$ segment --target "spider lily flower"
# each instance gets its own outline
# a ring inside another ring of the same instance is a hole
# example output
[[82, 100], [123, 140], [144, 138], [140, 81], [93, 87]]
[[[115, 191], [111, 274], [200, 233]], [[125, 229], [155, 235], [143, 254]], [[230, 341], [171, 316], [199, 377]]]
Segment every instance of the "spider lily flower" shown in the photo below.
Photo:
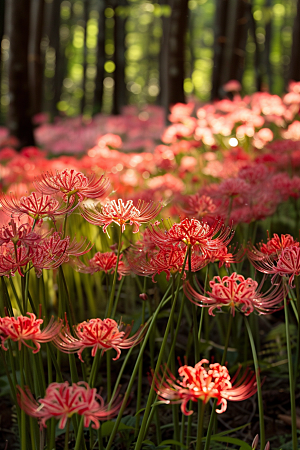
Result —
[[210, 283], [211, 291], [207, 291], [204, 295], [200, 294], [194, 290], [189, 282], [185, 283], [183, 288], [186, 296], [190, 301], [198, 306], [209, 308], [209, 314], [214, 316], [214, 309], [228, 308], [234, 317], [236, 309], [247, 316], [255, 310], [260, 314], [268, 314], [282, 308], [278, 305], [283, 301], [284, 295], [284, 288], [278, 285], [269, 289], [265, 294], [261, 292], [263, 281], [259, 287], [257, 282], [250, 278], [245, 279], [242, 275], [238, 275], [236, 272], [231, 275], [223, 277], [215, 276]]
[[262, 243], [257, 246], [252, 245], [254, 244], [249, 243], [248, 247], [248, 251], [247, 253], [250, 260], [251, 261], [263, 260], [269, 257], [273, 259], [277, 259], [283, 250], [288, 247], [294, 246], [298, 247], [300, 242], [295, 241], [293, 237], [289, 234], [283, 235], [279, 235], [275, 233], [272, 238], [268, 237], [267, 243]]
[[18, 226], [14, 219], [12, 219], [8, 224], [3, 226], [0, 230], [0, 245], [7, 244], [11, 242], [15, 245], [19, 246], [21, 243], [28, 246], [32, 246], [34, 243], [39, 242], [43, 237], [32, 231], [31, 232], [32, 227], [29, 223], [25, 223]]
[[54, 341], [54, 343], [62, 352], [69, 353], [73, 353], [77, 352], [79, 358], [83, 363], [82, 353], [85, 348], [93, 348], [91, 353], [94, 358], [98, 349], [102, 351], [102, 354], [111, 349], [113, 349], [117, 352], [117, 356], [113, 360], [118, 360], [121, 354], [121, 349], [128, 349], [138, 344], [143, 339], [145, 327], [141, 327], [133, 336], [128, 337], [134, 324], [128, 325], [123, 329], [124, 324], [122, 322], [118, 325], [115, 320], [108, 318], [103, 320], [96, 318], [80, 323], [74, 327], [74, 331], [75, 337], [71, 334], [68, 326], [63, 329], [57, 336]]
[[[37, 319], [34, 313], [26, 313], [30, 317], [25, 316], [13, 317], [8, 317], [8, 316], [0, 318], [0, 331], [1, 345], [2, 349], [6, 351], [5, 343], [9, 338], [15, 342], [18, 342], [18, 349], [21, 350], [22, 344], [33, 350], [33, 354], [39, 352], [40, 348], [40, 343], [43, 343], [52, 341], [62, 329], [62, 319], [56, 320], [52, 317], [46, 327], [42, 331], [40, 328], [43, 323], [43, 319]], [[29, 345], [28, 341], [32, 341], [36, 348]]]
[[128, 200], [125, 204], [120, 198], [116, 201], [114, 200], [107, 202], [104, 206], [100, 206], [100, 210], [97, 209], [97, 206], [93, 208], [82, 207], [82, 216], [89, 222], [95, 225], [102, 226], [105, 233], [107, 228], [113, 222], [117, 224], [122, 228], [123, 233], [125, 230], [125, 226], [128, 222], [130, 225], [134, 225], [133, 233], [138, 233], [140, 224], [148, 222], [156, 217], [162, 209], [162, 204], [160, 203], [151, 202], [147, 203], [139, 200], [136, 207], [135, 207], [132, 200]]
[[71, 386], [67, 381], [63, 383], [52, 383], [47, 387], [45, 397], [36, 401], [28, 387], [23, 390], [20, 386], [17, 387], [18, 391], [17, 395], [19, 406], [30, 416], [38, 419], [41, 428], [47, 427], [46, 421], [52, 418], [59, 420], [59, 428], [64, 429], [69, 418], [76, 414], [84, 417], [84, 427], [88, 427], [92, 423], [93, 429], [99, 429], [100, 425], [99, 420], [107, 420], [115, 415], [121, 406], [121, 402], [117, 400], [116, 395], [109, 406], [105, 404], [104, 400], [97, 392], [96, 388], [92, 388], [85, 382], [73, 383]]
[[24, 215], [28, 215], [40, 224], [43, 222], [43, 218], [49, 217], [54, 221], [56, 217], [60, 217], [65, 215], [71, 213], [73, 209], [71, 204], [67, 207], [63, 205], [57, 200], [48, 195], [41, 195], [34, 192], [28, 196], [24, 196], [19, 199], [12, 196], [9, 197], [3, 194], [0, 196], [0, 203], [5, 211], [10, 214], [19, 218]]
[[34, 184], [38, 191], [43, 194], [52, 195], [62, 193], [64, 201], [67, 202], [73, 203], [77, 195], [79, 202], [81, 202], [87, 198], [100, 198], [106, 195], [110, 185], [110, 181], [102, 175], [97, 181], [95, 173], [88, 177], [84, 175], [84, 174], [73, 169], [66, 169], [61, 172], [57, 171], [55, 175], [50, 172], [44, 173], [39, 179], [35, 179]]
[[[158, 274], [165, 272], [167, 281], [169, 281], [172, 274], [181, 273], [186, 253], [186, 249], [179, 245], [170, 248], [160, 249], [159, 251], [148, 253], [138, 249], [134, 249], [126, 253], [126, 257], [131, 270], [136, 274], [142, 276], [152, 276], [152, 281], [155, 282], [154, 277]], [[198, 271], [207, 265], [211, 261], [200, 253], [192, 251], [191, 256], [191, 271], [194, 272]], [[186, 260], [185, 271], [189, 271], [189, 264]], [[185, 273], [183, 277], [185, 279]]]
[[21, 247], [15, 248], [9, 244], [1, 247], [0, 258], [0, 276], [8, 276], [6, 277], [13, 276], [17, 271], [22, 276], [24, 276], [21, 269], [22, 267], [26, 267], [29, 262], [30, 262], [33, 255], [33, 252], [31, 248]]
[[[211, 364], [206, 359], [202, 359], [195, 367], [184, 365], [178, 369], [179, 378], [176, 378], [167, 366], [161, 368], [161, 372], [156, 375], [152, 372], [152, 377], [154, 377], [155, 389], [158, 395], [159, 399], [167, 404], [181, 404], [181, 409], [182, 413], [188, 416], [194, 412], [187, 410], [187, 405], [189, 401], [197, 402], [201, 399], [205, 405], [212, 398], [217, 398], [217, 405], [221, 405], [221, 409], [215, 409], [218, 414], [225, 412], [227, 408], [227, 400], [236, 401], [246, 400], [256, 392], [256, 378], [254, 373], [246, 370], [239, 380], [235, 382], [240, 371], [239, 368], [232, 380], [226, 367], [217, 363]], [[208, 369], [202, 366], [205, 364], [209, 364]]]
[[162, 230], [157, 224], [154, 224], [149, 227], [149, 231], [152, 235], [153, 239], [159, 247], [169, 246], [181, 242], [192, 247], [196, 245], [198, 250], [200, 250], [205, 255], [207, 251], [212, 251], [217, 250], [229, 244], [229, 243], [233, 237], [233, 231], [230, 227], [226, 227], [220, 220], [216, 220], [212, 225], [195, 219], [190, 219], [186, 218], [179, 223], [174, 223], [169, 230]]
[[[106, 253], [97, 252], [92, 259], [89, 260], [89, 267], [78, 261], [76, 266], [75, 264], [75, 269], [80, 272], [93, 274], [97, 272], [102, 271], [106, 273], [106, 274], [110, 274], [114, 272], [116, 267], [117, 261], [117, 255], [113, 252], [104, 252]], [[124, 276], [129, 275], [131, 271], [129, 266], [126, 265], [122, 259], [123, 255], [121, 254], [119, 259], [118, 268], [119, 280]]]

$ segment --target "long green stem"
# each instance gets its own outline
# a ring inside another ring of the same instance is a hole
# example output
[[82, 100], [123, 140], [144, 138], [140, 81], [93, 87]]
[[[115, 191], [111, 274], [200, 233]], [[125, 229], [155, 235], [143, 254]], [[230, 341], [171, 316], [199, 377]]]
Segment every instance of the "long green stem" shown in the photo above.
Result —
[[[138, 383], [137, 396], [136, 415], [135, 432], [135, 436], [137, 436], [139, 427], [140, 420], [140, 416], [139, 411], [141, 408], [142, 388], [143, 368], [143, 358], [142, 358], [139, 366], [138, 375]], [[147, 302], [143, 301], [142, 306], [142, 325], [144, 325], [145, 319], [145, 309], [146, 303]], [[145, 293], [146, 289], [145, 288], [146, 276], [144, 279], [144, 288], [143, 292]]]
[[[216, 398], [214, 401], [212, 410], [210, 418], [209, 425], [206, 437], [205, 446], [205, 450], [209, 450], [210, 444], [210, 440], [214, 423], [214, 419], [217, 400]], [[224, 347], [224, 349], [221, 362], [221, 366], [225, 365], [226, 360], [227, 352], [232, 324], [232, 320], [233, 318], [231, 314], [229, 316], [227, 331]]]
[[292, 425], [292, 449], [297, 450], [298, 447], [297, 442], [297, 430], [295, 398], [294, 384], [293, 377], [293, 369], [292, 354], [291, 349], [289, 323], [288, 310], [287, 301], [285, 297], [284, 299], [285, 322], [286, 336], [287, 347], [288, 361], [289, 378], [290, 392], [291, 413]]
[[257, 390], [258, 400], [259, 414], [260, 432], [260, 436], [261, 448], [263, 449], [265, 446], [265, 438], [264, 417], [263, 406], [261, 386], [260, 372], [256, 350], [255, 344], [250, 325], [249, 326], [248, 318], [245, 317], [245, 322], [250, 342], [253, 358], [257, 383]]
[[197, 437], [196, 450], [202, 450], [202, 446], [203, 428], [204, 414], [205, 408], [205, 404], [201, 401], [199, 401], [198, 404], [198, 416], [197, 433]]
[[115, 291], [116, 284], [118, 271], [118, 268], [120, 257], [122, 242], [122, 226], [120, 226], [119, 234], [118, 249], [116, 266], [114, 274], [113, 282], [109, 300], [109, 302], [106, 317], [110, 317], [111, 313], [112, 313], [113, 303]]
[[94, 387], [95, 382], [98, 369], [101, 358], [101, 351], [99, 348], [96, 352], [93, 363], [92, 368], [90, 373], [89, 382], [90, 387]]
[[65, 439], [64, 450], [69, 450], [69, 435], [70, 423], [70, 419], [67, 420], [65, 435]]
[[[300, 324], [298, 323], [297, 343], [296, 350], [295, 364], [294, 379], [294, 391], [296, 391], [296, 384], [299, 368], [299, 362], [300, 342]], [[296, 276], [295, 279], [296, 288], [297, 306], [298, 317], [299, 319], [300, 311], [300, 302], [299, 283], [299, 276]]]

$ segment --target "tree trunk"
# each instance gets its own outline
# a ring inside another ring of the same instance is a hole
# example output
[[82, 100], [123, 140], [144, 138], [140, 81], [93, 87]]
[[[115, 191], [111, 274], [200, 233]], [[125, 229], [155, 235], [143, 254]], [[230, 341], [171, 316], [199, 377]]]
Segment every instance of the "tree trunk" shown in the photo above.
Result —
[[184, 85], [185, 73], [185, 47], [188, 18], [188, 0], [170, 0], [169, 4], [172, 10], [170, 18], [163, 18], [163, 36], [161, 46], [160, 66], [161, 86], [161, 103], [166, 109], [168, 115], [169, 107], [177, 103], [185, 103]]
[[252, 6], [250, 3], [248, 6], [248, 11], [250, 22], [249, 24], [251, 33], [255, 44], [255, 56], [254, 67], [255, 73], [256, 87], [256, 91], [261, 91], [262, 89], [262, 80], [261, 59], [259, 46], [256, 35], [256, 25], [255, 20], [253, 16], [252, 10]]
[[229, 79], [226, 81], [233, 80], [237, 80], [241, 83], [244, 69], [245, 57], [245, 49], [247, 40], [247, 36], [249, 27], [249, 15], [248, 4], [247, 0], [238, 0], [236, 8], [236, 17], [234, 33], [233, 40], [233, 46], [230, 61]]
[[[5, 8], [5, 0], [0, 0], [0, 47], [1, 49], [1, 45], [4, 34], [4, 26]], [[1, 56], [0, 59], [0, 99], [1, 97], [1, 92], [2, 74], [2, 65]], [[0, 120], [0, 124], [2, 124], [3, 118], [1, 113]]]
[[226, 36], [226, 29], [229, 7], [229, 0], [217, 0], [217, 6], [215, 18], [215, 30], [214, 53], [214, 61], [212, 77], [212, 84], [211, 99], [214, 100], [220, 97], [220, 91], [222, 80], [222, 69], [224, 62], [225, 58]]
[[11, 0], [10, 31], [10, 48], [8, 72], [9, 82], [9, 90], [10, 102], [8, 112], [8, 120], [7, 125], [9, 129], [10, 135], [17, 137], [20, 143], [20, 148], [24, 146], [34, 145], [33, 127], [31, 118], [32, 114], [29, 96], [28, 69], [28, 53], [29, 31], [30, 9], [30, 0]]
[[29, 77], [30, 95], [32, 107], [32, 111], [34, 115], [42, 111], [43, 76], [44, 62], [42, 53], [41, 52], [41, 43], [43, 31], [44, 19], [44, 0], [32, 0], [31, 11], [30, 33], [29, 40]]
[[88, 0], [84, 0], [84, 18], [83, 16], [84, 24], [84, 35], [83, 56], [83, 64], [82, 62], [83, 70], [82, 88], [83, 92], [81, 102], [81, 114], [85, 113], [84, 112], [84, 108], [86, 103], [86, 80], [87, 60], [87, 24], [89, 12], [89, 5]]
[[289, 79], [295, 81], [300, 81], [300, 0], [298, 0], [297, 5], [297, 14], [294, 21], [293, 32], [293, 37], [291, 57]]

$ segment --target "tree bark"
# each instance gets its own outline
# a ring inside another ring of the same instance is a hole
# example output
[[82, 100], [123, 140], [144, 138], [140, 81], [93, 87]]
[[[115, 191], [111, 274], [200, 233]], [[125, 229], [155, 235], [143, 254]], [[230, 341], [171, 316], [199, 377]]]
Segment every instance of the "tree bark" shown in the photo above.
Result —
[[222, 80], [222, 68], [224, 63], [225, 57], [225, 51], [226, 43], [227, 39], [226, 34], [227, 23], [229, 7], [229, 0], [217, 0], [217, 6], [215, 20], [215, 29], [214, 52], [214, 61], [212, 77], [212, 84], [211, 99], [214, 100], [220, 97], [220, 91]]
[[115, 63], [114, 80], [113, 103], [112, 114], [116, 115], [121, 113], [121, 109], [125, 102], [125, 94], [126, 90], [125, 85], [125, 19], [118, 14], [117, 6], [126, 6], [127, 2], [126, 0], [114, 0], [113, 4], [113, 8], [115, 12], [114, 17], [115, 21], [114, 26], [114, 49], [113, 62]]
[[87, 25], [89, 10], [89, 4], [88, 0], [84, 0], [84, 18], [83, 16], [84, 24], [84, 35], [83, 56], [83, 62], [82, 64], [83, 68], [83, 72], [82, 87], [83, 93], [81, 101], [81, 114], [85, 113], [84, 112], [84, 108], [86, 103], [85, 98], [86, 100], [86, 80], [87, 60]]
[[10, 135], [17, 137], [20, 144], [20, 148], [24, 146], [34, 145], [33, 127], [31, 118], [32, 114], [29, 97], [28, 68], [28, 53], [29, 31], [30, 9], [30, 0], [11, 0], [10, 29], [10, 49], [8, 70], [9, 84], [9, 92], [10, 102], [8, 110], [8, 120], [7, 125], [9, 129]]
[[248, 0], [238, 0], [236, 10], [236, 17], [234, 34], [233, 39], [233, 45], [231, 57], [230, 62], [229, 79], [227, 81], [234, 79], [235, 80], [242, 81], [245, 59], [245, 50], [247, 39], [247, 35], [250, 23], [249, 19]]
[[97, 61], [96, 65], [97, 71], [95, 81], [94, 101], [93, 108], [93, 115], [101, 112], [102, 107], [103, 87], [104, 75], [105, 53], [105, 17], [104, 13], [106, 0], [99, 0], [99, 14], [98, 25], [97, 48]]

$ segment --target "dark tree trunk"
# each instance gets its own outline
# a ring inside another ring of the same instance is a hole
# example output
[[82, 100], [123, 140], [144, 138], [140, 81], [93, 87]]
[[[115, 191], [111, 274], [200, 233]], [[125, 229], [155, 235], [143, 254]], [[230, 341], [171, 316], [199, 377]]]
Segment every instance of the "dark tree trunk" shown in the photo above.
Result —
[[49, 45], [54, 49], [55, 53], [55, 71], [52, 88], [53, 92], [53, 96], [51, 104], [51, 113], [52, 117], [56, 116], [58, 112], [57, 108], [57, 104], [60, 98], [63, 76], [61, 73], [63, 69], [65, 55], [61, 54], [59, 30], [60, 26], [60, 12], [61, 0], [53, 0], [52, 6], [51, 23], [57, 25], [51, 27], [49, 38]]
[[81, 101], [81, 114], [85, 113], [84, 112], [85, 103], [86, 97], [86, 80], [87, 60], [87, 41], [86, 43], [87, 37], [87, 24], [89, 12], [89, 5], [88, 0], [84, 0], [84, 18], [83, 16], [84, 24], [84, 35], [83, 56], [83, 72], [82, 87], [83, 93]]
[[106, 0], [99, 0], [99, 14], [98, 25], [97, 48], [97, 71], [95, 81], [94, 101], [93, 108], [93, 115], [101, 112], [102, 107], [103, 87], [104, 75], [105, 53], [105, 17], [104, 13], [106, 4]]
[[20, 143], [20, 147], [34, 145], [33, 127], [31, 118], [32, 114], [29, 97], [28, 68], [28, 53], [29, 31], [30, 9], [30, 0], [11, 0], [10, 29], [10, 48], [8, 74], [9, 80], [9, 90], [10, 102], [8, 112], [8, 120], [7, 125], [9, 129], [10, 135], [17, 137]]
[[115, 13], [114, 16], [115, 21], [114, 26], [114, 50], [113, 61], [115, 64], [114, 80], [113, 103], [112, 114], [116, 115], [121, 113], [121, 109], [125, 102], [125, 94], [126, 90], [125, 85], [125, 19], [119, 15], [117, 10], [117, 6], [125, 6], [128, 2], [125, 0], [115, 0], [112, 2]]
[[169, 107], [177, 103], [185, 103], [184, 87], [185, 71], [185, 47], [188, 18], [188, 0], [171, 0], [169, 3], [172, 9], [171, 16], [163, 19], [163, 36], [161, 46], [160, 64], [161, 86], [161, 103], [166, 109], [166, 113], [168, 113]]
[[215, 19], [215, 30], [214, 53], [214, 61], [212, 77], [212, 84], [211, 99], [214, 100], [220, 97], [220, 91], [222, 80], [222, 68], [224, 63], [225, 57], [225, 50], [227, 37], [226, 36], [226, 28], [228, 16], [229, 6], [229, 0], [217, 0], [217, 5]]
[[[5, 8], [5, 0], [0, 0], [0, 49], [4, 33], [4, 26]], [[0, 98], [1, 96], [1, 92], [2, 74], [2, 68], [1, 53], [0, 56]], [[2, 123], [3, 117], [2, 119], [2, 114], [0, 118], [0, 123]]]
[[292, 80], [296, 81], [300, 81], [300, 0], [298, 0], [297, 5], [297, 14], [295, 18], [293, 29], [293, 37], [291, 57], [289, 79]]
[[[270, 61], [271, 39], [272, 41], [271, 30], [272, 32], [271, 25], [272, 23], [271, 18], [271, 14], [269, 20], [266, 24], [265, 29], [265, 63], [267, 80], [268, 88], [269, 92], [272, 92], [272, 69]], [[266, 2], [266, 6], [269, 10], [270, 9], [272, 5], [272, 0], [267, 0]]]
[[29, 77], [30, 95], [33, 115], [41, 112], [42, 108], [43, 77], [44, 59], [41, 50], [41, 43], [43, 31], [44, 19], [44, 0], [32, 0], [31, 11], [30, 33], [29, 40]]
[[236, 17], [234, 33], [233, 40], [233, 46], [230, 61], [229, 80], [235, 79], [241, 82], [243, 74], [245, 61], [245, 50], [250, 21], [249, 20], [249, 13], [248, 4], [247, 0], [238, 0], [236, 10]]

